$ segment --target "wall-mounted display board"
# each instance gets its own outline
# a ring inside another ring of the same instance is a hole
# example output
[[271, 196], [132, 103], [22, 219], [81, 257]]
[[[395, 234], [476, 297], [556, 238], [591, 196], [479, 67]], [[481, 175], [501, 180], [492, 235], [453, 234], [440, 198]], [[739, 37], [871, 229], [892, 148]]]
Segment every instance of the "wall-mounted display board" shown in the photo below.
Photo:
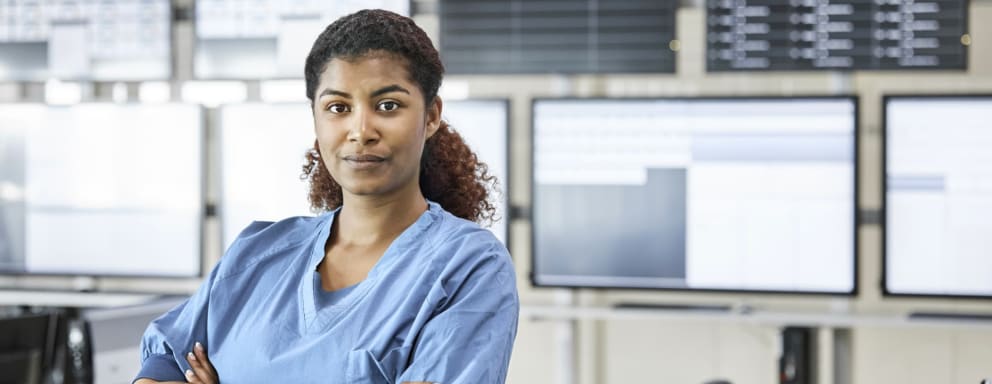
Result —
[[968, 0], [706, 0], [707, 14], [707, 71], [793, 70], [834, 70], [967, 69], [967, 46], [971, 40], [967, 34]]
[[582, 0], [544, 0], [540, 1], [506, 0], [441, 0], [440, 5], [440, 52], [449, 74], [591, 73], [675, 73], [675, 17], [678, 1], [638, 0], [612, 1]]

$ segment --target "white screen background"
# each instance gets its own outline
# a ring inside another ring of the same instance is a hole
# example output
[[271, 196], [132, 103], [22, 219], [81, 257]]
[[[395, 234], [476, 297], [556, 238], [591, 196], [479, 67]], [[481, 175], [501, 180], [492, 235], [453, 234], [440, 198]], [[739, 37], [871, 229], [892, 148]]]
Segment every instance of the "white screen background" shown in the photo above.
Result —
[[195, 4], [195, 29], [197, 44], [194, 60], [194, 71], [197, 78], [299, 78], [303, 76], [304, 61], [312, 47], [315, 38], [330, 24], [341, 17], [363, 9], [384, 9], [404, 15], [410, 15], [410, 0], [208, 0], [197, 0]]
[[194, 276], [200, 271], [202, 198], [202, 116], [199, 106], [173, 104], [147, 105], [83, 104], [67, 107], [49, 107], [34, 105], [7, 105], [0, 109], [0, 122], [20, 125], [26, 134], [26, 177], [25, 272], [110, 275]]
[[886, 288], [889, 292], [907, 294], [992, 295], [992, 172], [992, 130], [989, 125], [992, 97], [967, 99], [947, 98], [926, 99], [916, 98], [890, 98], [886, 106], [886, 178]]
[[482, 162], [486, 163], [490, 174], [498, 179], [497, 191], [491, 191], [491, 201], [496, 207], [496, 219], [489, 228], [499, 240], [506, 244], [508, 233], [508, 209], [509, 205], [507, 143], [508, 121], [507, 102], [498, 100], [457, 100], [445, 102], [442, 115], [455, 131], [459, 133]]
[[[293, 216], [312, 215], [307, 198], [309, 187], [300, 177], [305, 154], [315, 140], [311, 110], [307, 104], [258, 104], [225, 105], [220, 108], [221, 120], [221, 216], [225, 248], [229, 247], [242, 229], [255, 220], [276, 221]], [[507, 175], [506, 157], [507, 109], [504, 101], [460, 100], [444, 102], [443, 116], [466, 141], [504, 186]], [[505, 191], [493, 200], [497, 205], [497, 214], [503, 219], [494, 223], [490, 228], [502, 242], [506, 240], [506, 195]]]
[[[685, 173], [685, 269], [683, 278], [632, 276], [598, 273], [607, 268], [591, 267], [580, 276], [537, 268], [538, 282], [568, 285], [625, 286], [784, 291], [850, 292], [854, 286], [854, 102], [848, 99], [810, 100], [541, 100], [535, 104], [535, 182], [540, 186], [585, 188], [599, 186], [644, 187], [651, 169], [682, 169]], [[582, 215], [608, 215], [625, 201], [591, 201], [574, 207], [561, 206], [555, 201], [535, 201], [539, 221], [569, 221], [575, 210], [594, 211]], [[645, 252], [641, 249], [625, 249], [619, 241], [612, 254]], [[572, 234], [567, 242], [583, 242], [583, 234]], [[573, 255], [547, 254], [536, 258], [569, 258]], [[630, 226], [650, 221], [630, 217]], [[539, 222], [535, 236], [542, 236]]]

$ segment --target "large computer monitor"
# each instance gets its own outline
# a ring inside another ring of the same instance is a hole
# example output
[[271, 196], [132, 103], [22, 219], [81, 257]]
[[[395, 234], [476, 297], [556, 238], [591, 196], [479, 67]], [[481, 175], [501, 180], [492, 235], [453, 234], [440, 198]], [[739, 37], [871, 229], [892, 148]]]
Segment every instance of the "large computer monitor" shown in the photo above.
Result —
[[495, 203], [496, 217], [489, 227], [499, 240], [509, 247], [509, 209], [510, 205], [509, 194], [509, 101], [504, 99], [500, 100], [458, 100], [445, 102], [442, 114], [453, 130], [459, 133], [477, 155], [487, 166], [490, 175], [495, 176], [498, 182], [497, 191], [491, 191], [491, 201]]
[[308, 199], [309, 185], [302, 177], [306, 151], [312, 148], [315, 139], [314, 126], [311, 109], [306, 102], [294, 103], [249, 103], [224, 105], [219, 108], [220, 186], [219, 213], [223, 236], [223, 246], [225, 251], [245, 227], [254, 221], [277, 221], [288, 217], [312, 215]]
[[302, 78], [305, 59], [315, 39], [324, 28], [340, 17], [365, 8], [382, 8], [406, 15], [410, 14], [410, 0], [378, 0], [372, 1], [358, 0], [308, 1], [285, 0], [197, 0], [194, 5], [195, 36], [194, 77], [201, 79], [263, 79]]
[[532, 220], [533, 236], [532, 279], [537, 286], [548, 286], [853, 294], [856, 290], [855, 182], [856, 178], [856, 97], [812, 97], [802, 98], [642, 99], [537, 99], [533, 105], [533, 152], [534, 169]]
[[[7, 123], [1, 116], [0, 119], [0, 270], [16, 265], [22, 265], [24, 260], [25, 174], [25, 136], [26, 132], [23, 127]], [[0, 117], [4, 112], [0, 111]]]
[[87, 104], [59, 107], [29, 104], [5, 104], [0, 107], [0, 124], [5, 132], [13, 131], [23, 145], [16, 167], [4, 164], [4, 170], [15, 169], [13, 180], [0, 181], [4, 208], [14, 206], [3, 223], [15, 225], [0, 233], [13, 234], [7, 244], [16, 244], [0, 261], [0, 273], [21, 274], [111, 275], [185, 277], [201, 275], [201, 233], [203, 206], [203, 119], [200, 106], [172, 104], [147, 105]]
[[0, 2], [0, 81], [39, 81], [51, 78], [97, 81], [165, 80], [171, 77], [171, 34], [172, 8], [169, 0], [112, 0], [90, 1], [64, 0], [9, 0]]
[[891, 295], [958, 296], [992, 298], [992, 195], [992, 132], [989, 121], [992, 109], [992, 95], [949, 96], [888, 96], [884, 98], [884, 204], [883, 225], [884, 293]]
[[[224, 248], [228, 248], [240, 232], [254, 220], [277, 221], [291, 216], [312, 215], [307, 197], [310, 186], [301, 178], [305, 152], [312, 147], [314, 140], [312, 113], [307, 103], [285, 103], [275, 104], [248, 103], [227, 105], [220, 107], [220, 163], [221, 185], [220, 211]], [[443, 115], [473, 148], [505, 189], [507, 173], [507, 127], [508, 105], [506, 100], [445, 101]], [[495, 200], [500, 218], [491, 228], [502, 241], [507, 239], [507, 193], [503, 192]]]

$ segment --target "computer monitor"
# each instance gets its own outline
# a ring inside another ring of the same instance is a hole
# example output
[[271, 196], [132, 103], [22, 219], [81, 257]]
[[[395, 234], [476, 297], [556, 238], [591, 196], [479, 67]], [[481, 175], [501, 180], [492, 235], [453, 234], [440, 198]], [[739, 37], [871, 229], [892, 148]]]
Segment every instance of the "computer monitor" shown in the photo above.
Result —
[[371, 8], [387, 9], [404, 15], [410, 15], [410, 0], [344, 0], [322, 1], [248, 0], [197, 0], [194, 5], [195, 50], [194, 57], [194, 76], [199, 79], [267, 79], [302, 78], [305, 59], [311, 48], [316, 37], [331, 23], [340, 17], [362, 9]]
[[95, 81], [119, 81], [164, 80], [171, 77], [171, 34], [172, 8], [169, 0], [40, 1], [36, 0], [9, 0], [0, 3], [0, 81], [41, 81], [50, 78]]
[[884, 174], [883, 226], [884, 294], [893, 295], [954, 296], [992, 298], [992, 236], [992, 154], [992, 131], [989, 124], [992, 108], [992, 95], [967, 95], [921, 96], [898, 95], [884, 97]]
[[547, 286], [853, 294], [856, 288], [855, 265], [856, 97], [811, 97], [805, 98], [575, 99], [537, 99], [533, 105], [533, 236], [532, 279], [536, 285]]
[[509, 101], [505, 99], [492, 99], [488, 100], [454, 100], [445, 102], [442, 114], [453, 130], [459, 133], [482, 162], [486, 163], [489, 174], [496, 177], [498, 183], [496, 191], [490, 191], [492, 195], [491, 201], [495, 204], [496, 216], [489, 228], [499, 240], [509, 247], [509, 222], [511, 218], [509, 214], [509, 148]]
[[139, 105], [109, 104], [83, 104], [59, 107], [30, 104], [5, 104], [0, 107], [0, 125], [23, 136], [23, 155], [17, 172], [23, 172], [23, 179], [3, 183], [5, 197], [13, 196], [14, 216], [9, 222], [22, 222], [23, 234], [15, 228], [14, 243], [19, 251], [0, 263], [0, 274], [42, 274], [189, 277], [201, 275], [201, 232], [203, 208], [203, 116], [199, 106], [176, 104]]
[[9, 124], [0, 124], [0, 270], [24, 264], [24, 228], [25, 206], [24, 196], [25, 186], [25, 137], [26, 131], [21, 127]]
[[[307, 103], [245, 103], [220, 106], [220, 153], [221, 195], [219, 207], [225, 249], [231, 245], [241, 231], [254, 220], [276, 221], [293, 216], [312, 215], [308, 200], [309, 185], [301, 178], [305, 152], [312, 148], [314, 140], [312, 113]], [[506, 100], [467, 100], [445, 102], [443, 115], [486, 163], [505, 189], [507, 172], [506, 153], [508, 104]], [[503, 242], [507, 237], [506, 196], [505, 191], [494, 199], [500, 219], [491, 228]]]
[[309, 184], [302, 177], [306, 151], [312, 148], [315, 138], [312, 113], [308, 103], [252, 103], [223, 105], [219, 109], [220, 185], [219, 213], [223, 236], [223, 246], [225, 250], [231, 245], [241, 231], [253, 221], [276, 221], [294, 216], [313, 216], [308, 199]]

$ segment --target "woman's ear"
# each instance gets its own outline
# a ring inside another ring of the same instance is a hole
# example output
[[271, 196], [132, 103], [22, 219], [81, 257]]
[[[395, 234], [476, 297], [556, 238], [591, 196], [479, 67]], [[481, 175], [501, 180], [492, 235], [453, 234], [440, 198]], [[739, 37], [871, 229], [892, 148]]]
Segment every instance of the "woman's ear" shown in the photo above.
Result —
[[435, 96], [431, 102], [430, 106], [427, 108], [426, 135], [425, 139], [429, 139], [431, 137], [437, 132], [441, 125], [443, 104], [442, 100], [439, 96]]

